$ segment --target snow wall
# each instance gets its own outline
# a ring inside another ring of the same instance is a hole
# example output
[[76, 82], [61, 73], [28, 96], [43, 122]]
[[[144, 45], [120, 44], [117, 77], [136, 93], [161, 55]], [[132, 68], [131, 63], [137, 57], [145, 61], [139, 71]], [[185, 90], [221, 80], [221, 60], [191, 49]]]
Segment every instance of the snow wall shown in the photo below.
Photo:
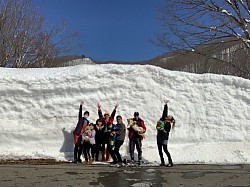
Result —
[[[156, 122], [161, 116], [163, 108], [163, 100], [170, 99], [169, 112], [176, 118], [176, 128], [171, 132], [168, 147], [175, 163], [198, 163], [215, 164], [250, 163], [250, 81], [239, 77], [209, 74], [202, 75], [171, 71], [148, 65], [81, 65], [61, 68], [41, 69], [14, 69], [0, 68], [0, 159], [50, 158], [54, 158], [58, 160], [72, 160], [73, 154], [73, 136], [72, 132], [77, 122], [80, 99], [85, 101], [83, 110], [88, 110], [90, 114], [89, 122], [94, 122], [97, 118], [97, 102], [101, 104], [104, 112], [111, 112], [115, 104], [120, 103], [116, 114], [122, 116], [124, 120], [133, 116], [134, 111], [139, 112], [147, 127], [146, 137], [143, 141], [143, 159], [152, 162], [159, 162], [159, 158], [156, 143]], [[128, 137], [121, 148], [123, 158], [128, 156]]]

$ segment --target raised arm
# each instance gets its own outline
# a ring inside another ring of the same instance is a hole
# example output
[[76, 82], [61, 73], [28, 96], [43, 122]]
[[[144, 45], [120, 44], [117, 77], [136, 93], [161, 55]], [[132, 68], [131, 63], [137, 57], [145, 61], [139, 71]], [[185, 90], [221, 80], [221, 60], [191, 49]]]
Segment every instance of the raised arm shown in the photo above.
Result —
[[82, 101], [80, 102], [79, 115], [78, 114], [79, 121], [82, 117], [82, 105], [85, 103]]
[[165, 101], [164, 109], [162, 115], [162, 116], [160, 120], [163, 121], [164, 121], [168, 114], [168, 104], [167, 106], [168, 101], [169, 100]]
[[98, 108], [98, 113], [99, 119], [102, 119], [103, 118], [102, 109], [101, 111], [101, 106], [98, 102], [97, 106]]
[[111, 118], [113, 118], [114, 119], [116, 112], [117, 107], [118, 109], [119, 104], [116, 104], [114, 109], [111, 114]]

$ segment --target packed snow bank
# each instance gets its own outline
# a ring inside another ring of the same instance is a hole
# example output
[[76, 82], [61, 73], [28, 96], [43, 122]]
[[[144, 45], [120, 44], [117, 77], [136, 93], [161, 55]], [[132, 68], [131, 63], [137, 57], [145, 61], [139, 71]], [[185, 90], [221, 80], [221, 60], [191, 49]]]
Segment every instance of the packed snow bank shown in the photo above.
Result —
[[[97, 118], [97, 102], [101, 103], [103, 110], [111, 112], [116, 103], [120, 104], [116, 115], [122, 115], [124, 119], [132, 117], [137, 110], [147, 126], [146, 138], [143, 142], [143, 159], [153, 162], [159, 160], [156, 144], [156, 122], [161, 116], [163, 108], [163, 100], [167, 98], [171, 100], [169, 104], [169, 112], [177, 119], [176, 128], [170, 133], [169, 150], [175, 163], [250, 163], [250, 80], [236, 77], [210, 74], [201, 75], [179, 72], [174, 72], [152, 66], [128, 65], [80, 65], [71, 67], [46, 69], [14, 69], [0, 68], [0, 95], [1, 99], [0, 116], [0, 159], [27, 158], [54, 158], [60, 160], [71, 160], [73, 155], [73, 138], [72, 131], [76, 125], [80, 99], [85, 101], [84, 109], [90, 111], [90, 121], [94, 123]], [[122, 156], [128, 156], [128, 138], [122, 148]]]

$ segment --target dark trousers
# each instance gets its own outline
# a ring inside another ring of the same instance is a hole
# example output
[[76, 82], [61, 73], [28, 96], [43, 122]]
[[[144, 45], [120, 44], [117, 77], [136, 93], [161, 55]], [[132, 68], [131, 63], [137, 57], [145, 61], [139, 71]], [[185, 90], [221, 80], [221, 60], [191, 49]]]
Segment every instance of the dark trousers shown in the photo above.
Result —
[[134, 153], [135, 145], [138, 153], [138, 160], [140, 161], [142, 158], [142, 147], [141, 138], [139, 137], [132, 137], [129, 142], [129, 149], [131, 160], [134, 160]]
[[95, 156], [95, 160], [98, 161], [99, 161], [99, 152], [101, 151], [105, 151], [105, 144], [101, 142], [97, 141], [96, 142], [96, 147], [95, 151], [96, 149]]
[[119, 153], [120, 148], [124, 142], [125, 141], [120, 140], [116, 140], [115, 143], [115, 148], [114, 150], [110, 149], [110, 154], [113, 160], [113, 162], [122, 162], [122, 160], [120, 152]]
[[84, 142], [83, 145], [83, 152], [85, 159], [85, 161], [89, 161], [90, 157], [91, 159], [90, 152], [91, 144], [86, 142]]
[[[92, 159], [96, 158], [97, 151], [97, 147], [96, 144], [92, 144], [94, 145], [91, 145], [91, 155]], [[99, 156], [99, 155], [98, 154], [98, 156]]]
[[79, 160], [80, 160], [81, 154], [82, 156], [83, 147], [80, 143], [80, 145], [76, 144], [75, 143], [74, 152], [74, 161]]
[[157, 143], [159, 155], [161, 159], [161, 162], [164, 163], [164, 159], [162, 149], [163, 146], [163, 149], [166, 154], [168, 158], [169, 163], [172, 164], [172, 161], [171, 156], [167, 148], [167, 145], [159, 143], [158, 141]]

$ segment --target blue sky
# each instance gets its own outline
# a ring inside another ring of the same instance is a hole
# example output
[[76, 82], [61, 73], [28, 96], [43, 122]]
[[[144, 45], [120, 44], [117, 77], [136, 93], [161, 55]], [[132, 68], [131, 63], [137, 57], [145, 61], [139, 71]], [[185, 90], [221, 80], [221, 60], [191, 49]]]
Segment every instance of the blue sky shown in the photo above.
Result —
[[50, 24], [58, 23], [66, 19], [71, 28], [80, 34], [80, 41], [78, 41], [84, 45], [83, 50], [76, 53], [76, 55], [84, 55], [97, 60], [109, 60], [134, 61], [147, 60], [164, 53], [164, 50], [152, 44], [149, 40], [154, 38], [154, 34], [160, 30], [160, 26], [156, 19], [158, 12], [156, 6], [163, 0], [34, 0], [35, 5]]

